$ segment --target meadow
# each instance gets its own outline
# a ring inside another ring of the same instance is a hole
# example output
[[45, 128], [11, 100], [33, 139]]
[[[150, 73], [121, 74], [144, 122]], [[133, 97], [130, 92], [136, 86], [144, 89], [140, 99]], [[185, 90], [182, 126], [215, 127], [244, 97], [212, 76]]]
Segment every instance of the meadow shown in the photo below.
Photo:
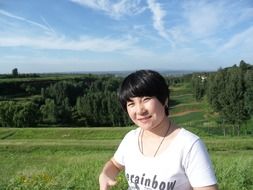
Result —
[[[135, 127], [126, 127], [124, 128], [43, 128], [38, 129], [32, 128], [19, 129], [5, 128], [0, 129], [0, 189], [6, 189], [10, 190], [15, 189], [53, 189], [58, 190], [69, 189], [84, 189], [95, 190], [99, 189], [98, 184], [98, 177], [103, 165], [112, 155], [121, 139], [125, 133]], [[253, 139], [249, 137], [209, 137], [202, 137], [207, 146], [212, 158], [219, 184], [220, 190], [249, 190], [253, 189]], [[122, 173], [118, 178], [118, 186], [112, 189], [117, 190], [127, 189], [127, 185]]]
[[[73, 128], [73, 126], [61, 128], [48, 126], [47, 128], [0, 128], [0, 190], [77, 190], [81, 189], [90, 190], [99, 190], [98, 176], [105, 162], [112, 156], [120, 141], [126, 133], [134, 128], [134, 126], [124, 127], [113, 127]], [[252, 134], [253, 119], [242, 127], [242, 132], [241, 136], [232, 136], [228, 133], [224, 137], [221, 127], [217, 126], [214, 119], [210, 114], [208, 105], [205, 99], [200, 102], [195, 102], [188, 83], [171, 88], [171, 99], [175, 104], [171, 106], [170, 117], [172, 121], [200, 136], [205, 143], [211, 156], [217, 177], [220, 190], [253, 190], [253, 142]], [[120, 190], [127, 189], [127, 185], [123, 173], [117, 178], [118, 185], [111, 190]]]

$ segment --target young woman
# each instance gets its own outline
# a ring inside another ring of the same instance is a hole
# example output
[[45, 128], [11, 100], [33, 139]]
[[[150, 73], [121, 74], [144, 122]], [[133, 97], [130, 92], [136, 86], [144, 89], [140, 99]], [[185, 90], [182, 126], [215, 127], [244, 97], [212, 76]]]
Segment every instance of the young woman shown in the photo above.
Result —
[[125, 170], [125, 175], [129, 185], [129, 189], [134, 190], [217, 190], [217, 183], [210, 159], [204, 144], [199, 137], [188, 131], [173, 124], [168, 117], [168, 105], [169, 91], [164, 79], [159, 73], [149, 70], [141, 70], [133, 73], [126, 77], [121, 86], [119, 93], [119, 99], [123, 108], [128, 114], [130, 118], [138, 128], [131, 131], [124, 137], [113, 157], [105, 165], [99, 177], [100, 190], [108, 190], [116, 184], [115, 178], [121, 170]]

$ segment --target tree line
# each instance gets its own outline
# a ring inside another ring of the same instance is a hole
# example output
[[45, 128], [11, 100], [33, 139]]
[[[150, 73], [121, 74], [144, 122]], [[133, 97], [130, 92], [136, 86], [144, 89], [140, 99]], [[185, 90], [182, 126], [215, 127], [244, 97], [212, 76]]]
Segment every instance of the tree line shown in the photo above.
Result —
[[[40, 82], [23, 82], [19, 83], [15, 82], [15, 88], [7, 89], [5, 83], [0, 84], [0, 89], [3, 88], [2, 94], [12, 93], [14, 91], [17, 93], [25, 93], [31, 97], [27, 100], [21, 101], [3, 99], [0, 103], [0, 126], [5, 127], [33, 127], [39, 124], [54, 125], [52, 124], [83, 126], [124, 126], [129, 124], [130, 122], [128, 118], [119, 105], [117, 98], [117, 90], [122, 79], [121, 77], [105, 76], [94, 76], [90, 75], [83, 78], [67, 80], [54, 81], [45, 86], [41, 87]], [[38, 90], [40, 86], [40, 94], [36, 94]]]
[[234, 65], [234, 66], [222, 69], [220, 68], [217, 72], [207, 73], [197, 73], [192, 76], [192, 84], [193, 88], [194, 96], [196, 100], [200, 100], [205, 97], [210, 105], [212, 109], [216, 113], [216, 121], [220, 126], [224, 128], [224, 135], [225, 131], [226, 124], [233, 126], [233, 131], [235, 131], [239, 134], [241, 126], [251, 118], [253, 114], [253, 65], [246, 63], [242, 60], [239, 65], [240, 66]]
[[[107, 75], [93, 75], [89, 74], [76, 77], [76, 75], [57, 78], [44, 78], [38, 75], [32, 76], [28, 76], [23, 80], [19, 79], [15, 80], [12, 73], [11, 80], [5, 79], [0, 80], [0, 127], [27, 127], [60, 125], [73, 126], [125, 126], [131, 123], [125, 112], [122, 109], [118, 101], [117, 93], [119, 86], [123, 79], [121, 76]], [[178, 84], [191, 81], [193, 94], [197, 101], [206, 98], [212, 109], [217, 123], [221, 125], [228, 124], [239, 130], [243, 123], [250, 119], [253, 114], [253, 66], [241, 60], [240, 65], [217, 70], [217, 72], [197, 73], [180, 76], [164, 76], [169, 86], [175, 86]]]
[[[24, 80], [19, 80], [21, 74], [18, 74], [15, 68], [9, 80], [6, 80], [6, 75], [3, 77], [5, 81], [0, 82], [0, 127], [34, 127], [38, 125], [41, 126], [63, 125], [70, 126], [124, 126], [132, 124], [127, 115], [122, 109], [119, 103], [117, 92], [124, 77], [112, 75], [93, 75], [89, 74], [76, 77], [76, 75], [70, 76], [63, 76], [59, 78], [41, 78], [37, 75], [31, 75], [27, 76], [27, 80], [23, 75]], [[174, 77], [166, 76], [166, 82], [170, 85], [175, 85], [184, 81], [186, 77]]]
[[[27, 75], [27, 79], [24, 75], [18, 73], [16, 68], [14, 69], [9, 81], [6, 75], [3, 77], [5, 81], [0, 82], [0, 127], [31, 127], [48, 125], [49, 126], [56, 125], [65, 126], [126, 126], [132, 124], [128, 117], [119, 104], [117, 92], [124, 77], [112, 75], [93, 75], [89, 74], [78, 76], [64, 75], [59, 78], [54, 78], [51, 76], [48, 78], [42, 78], [38, 75]], [[189, 76], [174, 77], [168, 76], [164, 78], [169, 85], [175, 85], [189, 79]], [[19, 80], [21, 75], [24, 80]], [[21, 97], [21, 100], [16, 100]]]

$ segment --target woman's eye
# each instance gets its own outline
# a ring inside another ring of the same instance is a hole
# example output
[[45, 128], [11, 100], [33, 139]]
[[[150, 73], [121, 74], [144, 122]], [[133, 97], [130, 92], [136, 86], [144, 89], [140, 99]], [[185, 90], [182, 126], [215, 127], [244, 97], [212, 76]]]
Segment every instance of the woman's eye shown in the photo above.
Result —
[[144, 97], [143, 99], [144, 101], [148, 101], [152, 98], [150, 97]]
[[127, 102], [127, 107], [130, 107], [134, 105], [134, 103], [133, 102], [129, 102], [128, 104]]

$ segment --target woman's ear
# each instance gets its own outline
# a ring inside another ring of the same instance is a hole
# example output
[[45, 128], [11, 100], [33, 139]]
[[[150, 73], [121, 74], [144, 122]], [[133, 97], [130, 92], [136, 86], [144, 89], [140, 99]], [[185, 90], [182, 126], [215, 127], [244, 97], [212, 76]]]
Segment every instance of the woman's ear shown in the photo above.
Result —
[[164, 105], [165, 113], [167, 117], [169, 114], [169, 109], [168, 102], [168, 98], [167, 98]]
[[168, 98], [166, 98], [164, 106], [166, 107], [167, 106], [168, 108]]

